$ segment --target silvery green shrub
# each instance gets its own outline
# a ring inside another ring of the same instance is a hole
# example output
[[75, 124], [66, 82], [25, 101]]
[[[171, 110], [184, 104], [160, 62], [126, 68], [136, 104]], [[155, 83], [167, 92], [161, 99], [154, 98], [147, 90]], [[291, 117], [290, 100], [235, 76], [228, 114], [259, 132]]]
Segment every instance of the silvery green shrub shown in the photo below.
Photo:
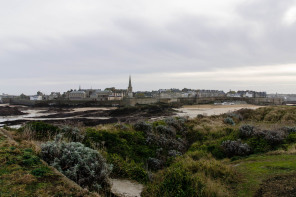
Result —
[[281, 129], [289, 134], [296, 133], [296, 127], [285, 127], [283, 128]]
[[188, 119], [185, 117], [176, 117], [178, 118], [172, 117], [167, 117], [169, 118], [165, 118], [164, 120], [166, 124], [175, 128], [176, 129], [181, 131], [186, 130], [186, 128], [185, 123], [186, 123]]
[[226, 155], [229, 157], [236, 156], [244, 156], [250, 154], [251, 150], [248, 144], [240, 142], [242, 141], [240, 140], [235, 141], [227, 140], [222, 142], [221, 147]]
[[172, 128], [164, 126], [165, 125], [160, 125], [156, 127], [156, 131], [160, 134], [162, 134], [174, 137], [176, 134], [176, 133]]
[[63, 125], [60, 129], [64, 136], [65, 137], [72, 141], [82, 141], [84, 138], [84, 136], [80, 129], [76, 127], [71, 127], [67, 125]]
[[148, 158], [147, 162], [148, 164], [149, 169], [156, 170], [158, 170], [162, 168], [163, 166], [163, 161], [159, 159], [155, 158]]
[[253, 136], [255, 131], [254, 130], [254, 126], [248, 125], [242, 125], [239, 130], [239, 133], [240, 137], [245, 138], [251, 137]]
[[270, 144], [273, 145], [277, 145], [282, 143], [287, 136], [285, 133], [285, 132], [278, 130], [280, 131], [271, 131], [273, 130], [269, 131], [270, 130], [266, 131], [265, 130], [265, 135], [264, 139]]
[[143, 122], [145, 121], [141, 121], [134, 124], [134, 129], [137, 131], [142, 131], [146, 133], [148, 133], [152, 132], [152, 128], [153, 128], [151, 124], [149, 123]]
[[75, 182], [81, 186], [89, 189], [93, 191], [97, 191], [101, 188], [109, 189], [108, 177], [111, 171], [112, 166], [108, 165], [105, 160], [100, 153], [94, 150], [89, 148], [78, 142], [67, 143], [57, 140], [48, 142], [42, 145], [41, 150], [41, 155], [42, 159], [65, 175], [67, 177]]
[[235, 124], [234, 120], [230, 117], [228, 117], [224, 119], [224, 123], [227, 124], [231, 125], [235, 125]]

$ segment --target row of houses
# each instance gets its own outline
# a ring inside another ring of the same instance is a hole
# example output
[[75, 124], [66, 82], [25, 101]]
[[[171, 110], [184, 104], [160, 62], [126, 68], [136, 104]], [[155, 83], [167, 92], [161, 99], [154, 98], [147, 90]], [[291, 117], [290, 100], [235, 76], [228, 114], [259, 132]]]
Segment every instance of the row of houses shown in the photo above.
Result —
[[134, 96], [137, 98], [145, 97], [146, 98], [150, 98], [148, 97], [155, 98], [199, 98], [220, 97], [232, 97], [251, 98], [263, 98], [267, 97], [267, 96], [266, 92], [259, 92], [247, 90], [248, 91], [240, 91], [234, 92], [236, 91], [230, 91], [226, 93], [224, 91], [220, 90], [207, 90], [201, 89], [203, 90], [199, 90], [187, 89], [185, 88], [181, 90], [177, 89], [161, 89], [157, 91], [150, 91], [152, 92], [145, 91], [141, 91], [135, 92]]
[[68, 92], [66, 96], [70, 99], [68, 100], [86, 100], [99, 101], [118, 100], [122, 100], [127, 94], [127, 90], [121, 89], [110, 88], [109, 90], [108, 88], [104, 90], [98, 89], [94, 89], [96, 90], [91, 89], [81, 90], [81, 89], [76, 91], [76, 90]]
[[[99, 101], [103, 101], [122, 100], [126, 97], [131, 98], [133, 97], [138, 98], [157, 98], [166, 99], [189, 98], [200, 98], [219, 97], [254, 98], [263, 98], [267, 97], [266, 92], [258, 92], [249, 90], [243, 91], [230, 91], [226, 93], [221, 90], [209, 90], [199, 89], [197, 90], [184, 88], [183, 90], [173, 88], [171, 89], [160, 89], [157, 91], [142, 91], [132, 92], [131, 81], [128, 89], [116, 89], [115, 87], [107, 88], [103, 90], [99, 89], [86, 89], [70, 90], [62, 94], [58, 92], [51, 92], [51, 94], [47, 95], [42, 94], [41, 92], [37, 92], [37, 95], [29, 96], [23, 94], [17, 97], [21, 99], [34, 100], [36, 101], [41, 100], [80, 100]], [[1, 95], [2, 98], [15, 98], [15, 96]]]

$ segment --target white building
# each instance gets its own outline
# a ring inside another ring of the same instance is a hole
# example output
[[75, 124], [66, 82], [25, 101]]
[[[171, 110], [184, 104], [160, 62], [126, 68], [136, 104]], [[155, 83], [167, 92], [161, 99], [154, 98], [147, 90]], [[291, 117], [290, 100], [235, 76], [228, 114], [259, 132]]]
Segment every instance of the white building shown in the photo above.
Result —
[[43, 97], [42, 96], [34, 95], [35, 96], [30, 96], [30, 100], [34, 101], [41, 100], [42, 100]]

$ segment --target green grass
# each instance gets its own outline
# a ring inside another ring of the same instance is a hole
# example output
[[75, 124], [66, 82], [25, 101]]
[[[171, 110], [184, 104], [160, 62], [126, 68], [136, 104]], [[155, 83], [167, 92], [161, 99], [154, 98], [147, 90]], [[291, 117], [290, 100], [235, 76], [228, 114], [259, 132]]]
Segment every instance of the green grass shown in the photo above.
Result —
[[253, 196], [263, 181], [271, 177], [278, 175], [282, 175], [291, 173], [296, 171], [296, 155], [281, 154], [283, 155], [253, 155], [247, 158], [239, 160], [231, 163], [234, 165], [236, 170], [242, 175], [242, 183], [239, 183], [238, 188], [238, 196], [245, 197], [249, 196]]
[[82, 189], [78, 188], [75, 186], [65, 182], [60, 175], [56, 173], [50, 168], [46, 165], [42, 163], [37, 155], [32, 151], [34, 150], [28, 148], [23, 144], [18, 145], [11, 141], [10, 141], [0, 134], [0, 197], [17, 196], [77, 196], [82, 195], [87, 196], [91, 196], [92, 194], [87, 192], [83, 192]]

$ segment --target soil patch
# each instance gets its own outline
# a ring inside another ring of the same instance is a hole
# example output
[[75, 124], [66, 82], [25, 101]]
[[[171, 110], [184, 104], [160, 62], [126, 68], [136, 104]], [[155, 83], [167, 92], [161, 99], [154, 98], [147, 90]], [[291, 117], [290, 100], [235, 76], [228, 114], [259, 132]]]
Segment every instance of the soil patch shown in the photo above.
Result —
[[256, 192], [255, 197], [279, 197], [277, 196], [286, 197], [295, 197], [296, 195], [296, 173], [293, 173], [293, 174], [277, 176], [274, 177], [266, 180], [261, 184], [259, 190]]

